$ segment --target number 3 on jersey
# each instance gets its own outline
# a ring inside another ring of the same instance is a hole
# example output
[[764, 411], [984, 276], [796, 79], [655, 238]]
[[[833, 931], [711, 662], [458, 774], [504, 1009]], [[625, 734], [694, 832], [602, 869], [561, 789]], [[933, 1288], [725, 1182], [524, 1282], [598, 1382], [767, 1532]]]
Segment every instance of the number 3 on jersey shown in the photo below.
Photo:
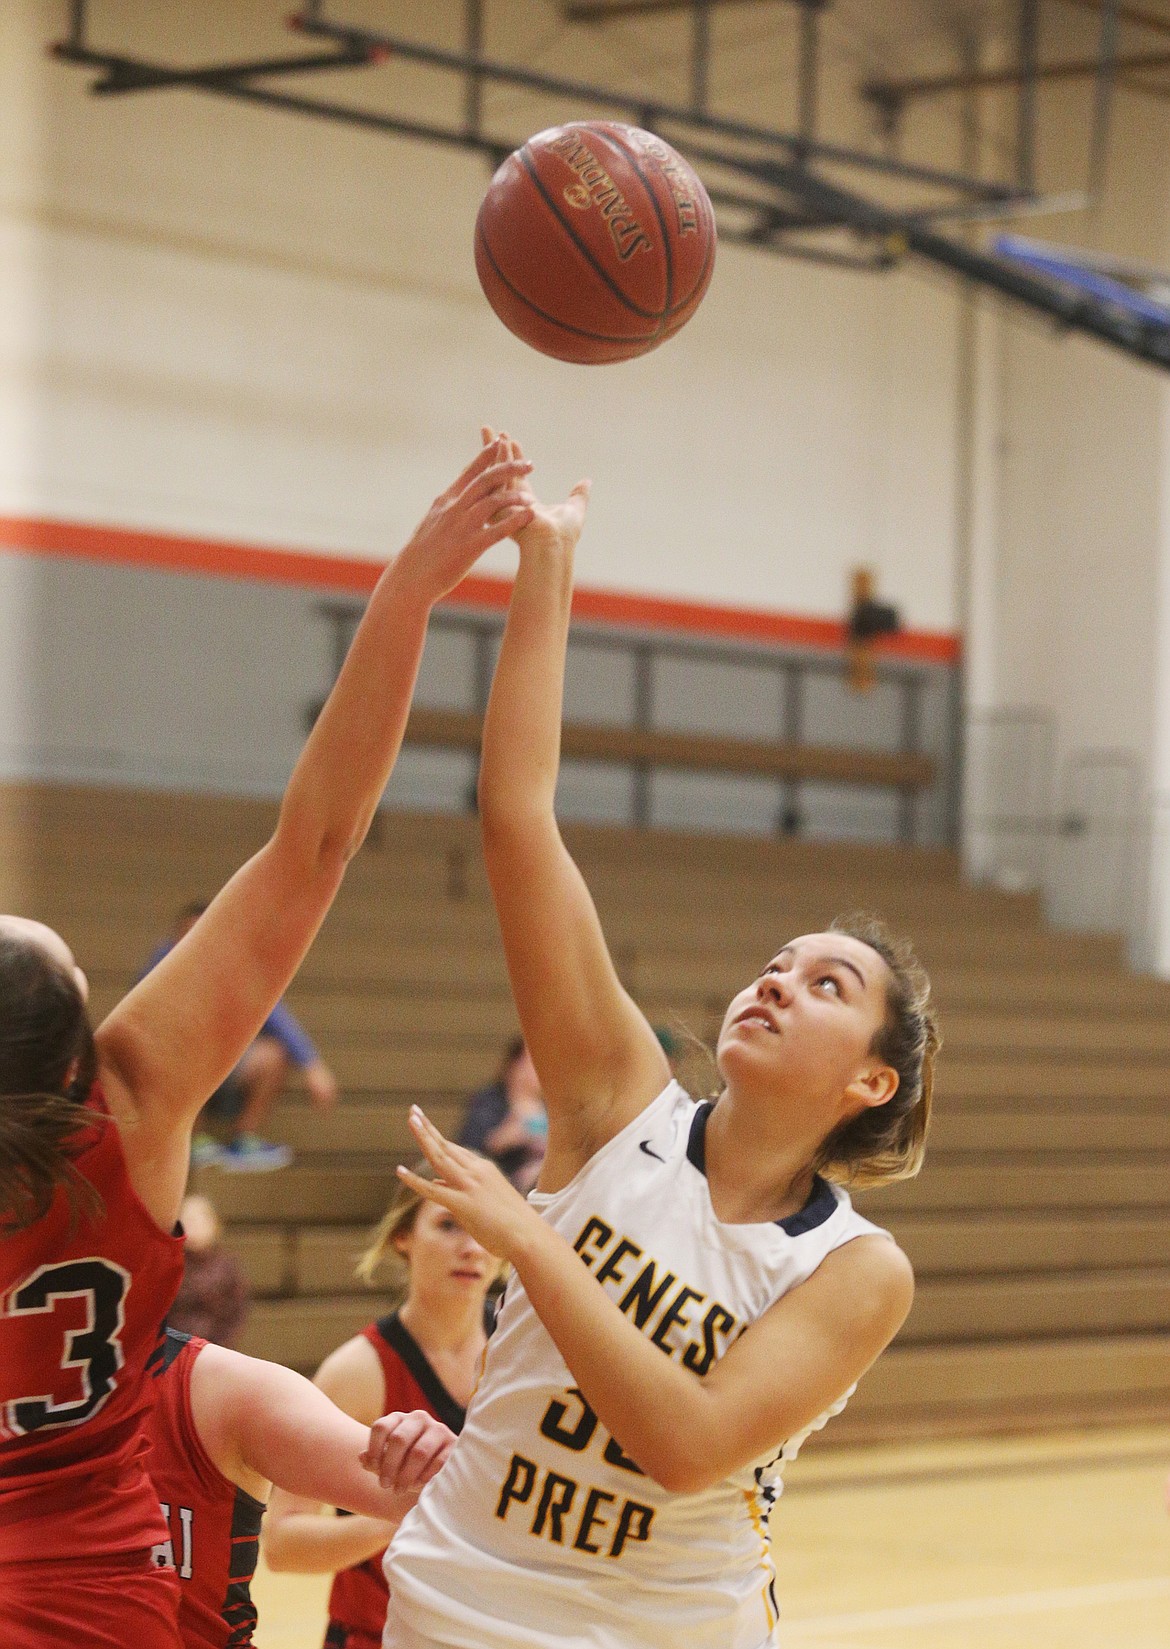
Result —
[[93, 1417], [108, 1398], [124, 1360], [120, 1337], [124, 1324], [124, 1304], [132, 1274], [110, 1260], [90, 1257], [39, 1267], [9, 1292], [0, 1317], [0, 1364], [36, 1372], [24, 1382], [31, 1387], [23, 1395], [7, 1397], [0, 1412], [0, 1432], [18, 1436], [47, 1427], [76, 1426]]

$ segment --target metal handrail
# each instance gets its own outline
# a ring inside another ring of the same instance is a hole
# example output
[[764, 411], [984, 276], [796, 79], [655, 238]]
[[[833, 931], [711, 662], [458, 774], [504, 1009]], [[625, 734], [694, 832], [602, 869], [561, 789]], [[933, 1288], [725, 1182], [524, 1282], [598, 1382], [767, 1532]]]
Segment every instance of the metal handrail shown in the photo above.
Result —
[[[566, 727], [565, 755], [629, 767], [633, 774], [631, 822], [640, 827], [651, 822], [651, 775], [660, 768], [722, 774], [753, 774], [773, 780], [778, 786], [777, 831], [792, 835], [802, 830], [802, 787], [815, 782], [891, 790], [898, 796], [897, 840], [912, 842], [919, 836], [919, 799], [937, 785], [945, 804], [954, 785], [947, 761], [953, 762], [958, 740], [948, 736], [940, 753], [923, 750], [926, 687], [944, 670], [954, 677], [954, 669], [881, 656], [875, 661], [875, 680], [899, 692], [898, 735], [894, 747], [816, 743], [807, 736], [806, 682], [812, 678], [849, 680], [849, 662], [845, 655], [758, 642], [695, 637], [643, 627], [610, 626], [585, 620], [572, 625], [569, 650], [607, 651], [633, 661], [632, 713], [591, 728]], [[665, 661], [770, 670], [778, 681], [776, 739], [723, 738], [700, 727], [665, 726], [656, 712], [656, 670]], [[450, 605], [431, 614], [434, 631], [469, 635], [473, 644], [471, 693], [462, 710], [420, 705], [415, 716], [415, 742], [450, 748], [475, 749], [474, 729], [460, 725], [457, 739], [441, 717], [481, 717], [486, 709], [497, 645], [504, 627], [505, 613]], [[317, 603], [315, 610], [331, 627], [333, 675], [339, 672], [363, 609], [362, 603], [332, 598]], [[947, 715], [954, 719], [958, 695], [949, 693]], [[320, 709], [320, 700], [307, 711], [311, 721]]]

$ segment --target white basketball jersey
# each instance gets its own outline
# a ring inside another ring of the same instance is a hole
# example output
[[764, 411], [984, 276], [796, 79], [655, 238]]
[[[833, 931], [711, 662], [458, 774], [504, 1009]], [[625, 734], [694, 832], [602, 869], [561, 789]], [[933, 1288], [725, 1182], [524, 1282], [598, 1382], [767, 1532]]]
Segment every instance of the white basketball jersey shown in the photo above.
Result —
[[[761, 1649], [773, 1643], [777, 1616], [768, 1533], [768, 1513], [781, 1488], [780, 1473], [808, 1435], [843, 1407], [849, 1393], [800, 1435], [709, 1489], [691, 1494], [669, 1493], [643, 1474], [596, 1420], [516, 1277], [511, 1277], [484, 1368], [455, 1451], [396, 1533], [385, 1560], [392, 1597], [384, 1649], [545, 1649]], [[698, 1105], [673, 1081], [644, 1112], [604, 1146], [562, 1191], [529, 1197], [630, 1319], [666, 1354], [701, 1377], [742, 1331], [785, 1293], [807, 1279], [826, 1255], [851, 1239], [880, 1230], [855, 1212], [845, 1192], [820, 1180], [802, 1211], [777, 1223], [723, 1224], [714, 1215], [705, 1174], [704, 1134], [710, 1105]]]

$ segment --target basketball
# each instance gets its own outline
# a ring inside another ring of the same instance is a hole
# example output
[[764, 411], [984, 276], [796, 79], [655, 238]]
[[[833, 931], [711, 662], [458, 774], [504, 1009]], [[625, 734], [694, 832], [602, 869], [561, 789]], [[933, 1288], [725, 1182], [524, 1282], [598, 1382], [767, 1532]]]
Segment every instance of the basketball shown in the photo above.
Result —
[[629, 125], [585, 121], [542, 131], [509, 156], [495, 173], [478, 214], [475, 237], [476, 268], [488, 302], [504, 325], [532, 348], [565, 362], [597, 364], [627, 360], [652, 350], [679, 331], [694, 314], [711, 280], [716, 246], [714, 215], [706, 190], [692, 167], [661, 137]]

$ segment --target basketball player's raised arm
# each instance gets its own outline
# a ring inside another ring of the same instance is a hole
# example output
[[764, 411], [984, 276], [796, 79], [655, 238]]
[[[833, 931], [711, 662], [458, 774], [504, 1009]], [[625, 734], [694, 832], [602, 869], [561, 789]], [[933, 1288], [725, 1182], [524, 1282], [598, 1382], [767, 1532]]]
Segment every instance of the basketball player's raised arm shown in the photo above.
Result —
[[232, 878], [191, 931], [112, 1013], [97, 1032], [100, 1069], [116, 1113], [137, 1125], [124, 1132], [136, 1187], [168, 1181], [161, 1203], [177, 1202], [186, 1169], [184, 1136], [180, 1163], [173, 1158], [177, 1132], [189, 1128], [201, 1106], [246, 1049], [292, 978], [338, 890], [346, 866], [364, 838], [401, 744], [431, 607], [457, 583], [486, 548], [524, 526], [532, 514], [517, 485], [527, 467], [501, 443], [485, 447], [438, 500], [375, 588], [344, 665], [294, 770], [272, 839]]
[[518, 536], [519, 566], [485, 721], [479, 795], [484, 854], [521, 1026], [539, 1076], [549, 1114], [550, 1140], [541, 1185], [560, 1183], [650, 1101], [669, 1079], [669, 1068], [654, 1033], [619, 982], [591, 896], [559, 833], [554, 806], [559, 763], [563, 687], [572, 591], [573, 552], [583, 526], [589, 487], [581, 482], [561, 506], [536, 505], [532, 521]]
[[[780, 1448], [845, 1395], [897, 1333], [913, 1301], [913, 1279], [908, 1260], [885, 1236], [861, 1236], [828, 1254], [808, 1280], [773, 1303], [701, 1376], [685, 1366], [677, 1352], [642, 1333], [598, 1283], [569, 1243], [517, 1194], [493, 1165], [450, 1142], [414, 1107], [410, 1124], [438, 1179], [431, 1183], [401, 1168], [400, 1175], [427, 1199], [445, 1207], [490, 1251], [509, 1260], [585, 1400], [622, 1449], [655, 1481], [672, 1492], [697, 1493]], [[370, 1457], [377, 1464], [380, 1435], [377, 1423], [372, 1430]], [[678, 1343], [688, 1338], [680, 1325]]]

